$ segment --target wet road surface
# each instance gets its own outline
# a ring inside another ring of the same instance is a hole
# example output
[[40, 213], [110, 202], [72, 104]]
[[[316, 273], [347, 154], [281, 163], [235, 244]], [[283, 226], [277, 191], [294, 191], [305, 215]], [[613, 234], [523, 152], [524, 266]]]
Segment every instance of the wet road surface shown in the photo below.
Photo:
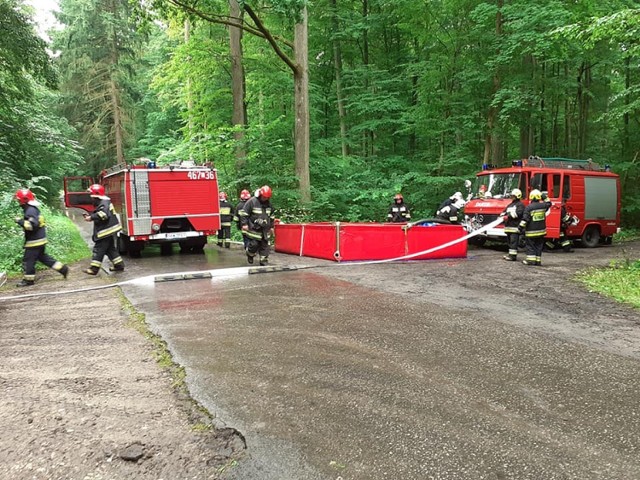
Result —
[[[241, 430], [247, 440], [249, 458], [230, 471], [230, 478], [259, 480], [316, 479], [539, 479], [640, 478], [640, 415], [637, 411], [640, 371], [638, 359], [623, 357], [515, 325], [484, 318], [482, 313], [402, 297], [335, 278], [329, 269], [323, 269], [124, 286], [125, 294], [169, 345], [176, 361], [186, 368], [191, 393], [223, 423]], [[161, 273], [243, 266], [247, 264], [239, 249], [223, 250], [209, 246], [205, 255], [175, 255], [163, 258], [155, 251], [145, 251], [143, 260], [129, 260], [125, 278]], [[352, 276], [373, 277], [372, 269], [402, 268], [410, 279], [426, 270], [419, 264], [348, 267]], [[320, 261], [273, 255], [274, 264], [326, 264]], [[470, 259], [444, 263], [453, 267]], [[442, 268], [435, 261], [428, 268]]]

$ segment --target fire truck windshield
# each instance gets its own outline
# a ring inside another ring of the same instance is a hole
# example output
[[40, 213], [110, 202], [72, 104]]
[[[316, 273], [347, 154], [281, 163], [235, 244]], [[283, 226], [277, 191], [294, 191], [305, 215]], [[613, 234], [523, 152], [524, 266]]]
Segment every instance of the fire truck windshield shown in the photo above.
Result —
[[516, 188], [521, 188], [521, 179], [522, 173], [488, 173], [477, 176], [473, 186], [473, 198], [508, 198], [512, 190]]

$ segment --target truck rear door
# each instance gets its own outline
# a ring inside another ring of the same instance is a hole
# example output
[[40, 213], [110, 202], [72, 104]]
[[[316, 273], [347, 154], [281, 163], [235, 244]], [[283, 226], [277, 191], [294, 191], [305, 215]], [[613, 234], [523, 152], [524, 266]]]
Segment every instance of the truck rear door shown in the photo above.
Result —
[[92, 178], [93, 177], [83, 176], [64, 177], [64, 192], [65, 206], [68, 208], [79, 208], [91, 213], [94, 209], [92, 200], [87, 190], [94, 182]]

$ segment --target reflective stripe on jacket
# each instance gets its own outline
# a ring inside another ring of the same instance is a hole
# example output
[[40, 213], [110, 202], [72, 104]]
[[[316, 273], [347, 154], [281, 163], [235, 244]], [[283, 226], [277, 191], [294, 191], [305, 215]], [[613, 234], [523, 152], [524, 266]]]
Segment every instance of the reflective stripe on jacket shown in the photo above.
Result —
[[94, 224], [93, 235], [92, 237], [93, 241], [97, 241], [113, 235], [122, 230], [122, 228], [117, 217], [116, 212], [108, 197], [100, 198], [100, 201], [90, 216]]
[[260, 201], [258, 197], [253, 197], [247, 201], [242, 209], [238, 213], [242, 226], [247, 225], [249, 230], [244, 233], [250, 238], [257, 239], [268, 239], [270, 231], [273, 227], [274, 218], [273, 217], [274, 211], [268, 199], [265, 203]]
[[219, 204], [220, 208], [219, 212], [220, 214], [221, 226], [231, 226], [232, 216], [232, 208], [230, 203], [226, 200], [220, 200]]
[[534, 200], [525, 208], [520, 226], [525, 229], [525, 237], [538, 237], [546, 235], [546, 213], [552, 203], [548, 202], [543, 202]]
[[35, 248], [47, 244], [46, 229], [46, 224], [44, 216], [41, 213], [38, 208], [32, 205], [27, 205], [24, 211], [24, 217], [15, 222], [23, 228], [25, 235], [24, 248]]
[[522, 201], [518, 199], [515, 199], [509, 204], [505, 210], [505, 216], [507, 217], [505, 221], [504, 232], [507, 233], [519, 233], [519, 227], [524, 213], [525, 207]]

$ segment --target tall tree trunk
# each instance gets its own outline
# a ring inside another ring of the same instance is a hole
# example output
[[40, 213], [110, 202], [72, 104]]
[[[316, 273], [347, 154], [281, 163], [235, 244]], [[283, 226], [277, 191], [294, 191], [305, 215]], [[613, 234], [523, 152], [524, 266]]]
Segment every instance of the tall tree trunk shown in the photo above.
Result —
[[[346, 157], [348, 154], [346, 114], [342, 89], [342, 54], [340, 42], [336, 37], [333, 41], [334, 63], [337, 101], [340, 131], [341, 146], [342, 158]], [[334, 30], [334, 34], [340, 31], [340, 26], [338, 16], [337, 0], [332, 0], [333, 15], [332, 22]]]
[[578, 113], [577, 155], [580, 159], [584, 157], [586, 149], [588, 126], [588, 121], [590, 102], [588, 93], [591, 82], [591, 69], [590, 65], [583, 63], [580, 68], [578, 80], [578, 89], [577, 93]]
[[[116, 164], [125, 164], [124, 147], [124, 132], [123, 117], [121, 108], [122, 104], [120, 96], [120, 92], [116, 76], [119, 63], [119, 54], [118, 45], [119, 41], [117, 32], [114, 27], [111, 36], [110, 52], [111, 62], [109, 77], [109, 93], [112, 112], [114, 141], [116, 153]], [[116, 18], [118, 14], [116, 2], [111, 1], [108, 5], [111, 14]]]
[[[234, 134], [234, 138], [236, 142], [235, 156], [236, 160], [236, 171], [240, 171], [244, 167], [246, 160], [246, 152], [243, 142], [245, 134], [245, 127], [247, 126], [246, 111], [246, 97], [245, 78], [243, 64], [242, 35], [242, 29], [234, 26], [229, 26], [230, 55], [231, 63], [232, 91], [233, 104], [232, 121], [232, 125], [238, 129]], [[230, 14], [230, 19], [240, 24], [243, 22], [243, 15], [237, 0], [229, 0]]]
[[[188, 137], [190, 138], [193, 133], [193, 119], [192, 115], [193, 109], [192, 86], [192, 81], [190, 75], [188, 75], [186, 88], [187, 92], [187, 117]], [[190, 36], [191, 26], [189, 19], [184, 20], [184, 43], [188, 44], [190, 40]]]
[[[369, 48], [368, 29], [369, 21], [368, 16], [369, 8], [369, 4], [368, 0], [362, 0], [362, 15], [365, 28], [363, 29], [362, 48], [363, 64], [367, 72], [363, 86], [365, 91], [368, 91], [369, 87]], [[363, 133], [363, 156], [368, 157], [373, 149], [373, 132], [366, 130]]]
[[309, 102], [308, 93], [309, 82], [308, 71], [308, 15], [306, 5], [301, 12], [301, 21], [294, 26], [295, 34], [294, 43], [296, 67], [294, 71], [295, 133], [295, 171], [298, 178], [301, 201], [306, 204], [311, 201], [309, 164], [310, 150], [309, 144], [310, 134]]
[[[491, 106], [488, 111], [487, 128], [487, 134], [485, 138], [484, 163], [491, 163], [498, 164], [502, 158], [503, 154], [503, 147], [500, 136], [497, 131], [497, 122], [499, 114], [499, 108], [496, 106]], [[502, 14], [501, 10], [503, 6], [503, 0], [497, 0], [497, 10], [495, 24], [496, 36], [499, 38], [502, 34]], [[492, 98], [494, 98], [501, 86], [501, 79], [498, 67], [497, 66], [493, 76], [493, 83]]]

